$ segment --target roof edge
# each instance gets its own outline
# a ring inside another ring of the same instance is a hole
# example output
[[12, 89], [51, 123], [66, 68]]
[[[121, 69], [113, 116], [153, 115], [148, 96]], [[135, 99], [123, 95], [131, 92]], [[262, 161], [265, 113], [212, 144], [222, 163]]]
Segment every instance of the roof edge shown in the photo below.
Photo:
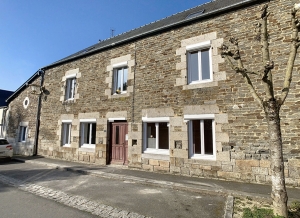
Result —
[[[58, 61], [46, 66], [41, 69], [48, 68], [56, 66], [66, 62], [80, 58], [88, 55], [93, 54], [98, 52], [109, 48], [114, 47], [120, 44], [131, 41], [138, 38], [153, 34], [157, 32], [162, 31], [169, 28], [185, 24], [191, 22], [200, 18], [202, 18], [230, 10], [253, 2], [258, 2], [261, 0], [245, 0], [238, 3], [233, 4], [229, 6], [206, 13], [200, 15], [186, 20], [184, 20], [161, 27], [133, 36], [113, 43], [112, 44], [101, 47], [98, 48], [90, 52], [71, 57], [67, 59], [62, 59], [62, 61]], [[268, 0], [264, 0], [262, 1], [266, 1]], [[108, 38], [111, 39], [113, 38]]]
[[15, 98], [16, 95], [22, 90], [26, 87], [27, 87], [29, 83], [30, 83], [36, 78], [40, 75], [40, 71], [44, 69], [45, 68], [42, 68], [40, 69], [34, 74], [24, 83], [8, 98], [6, 100], [7, 104], [8, 103]]

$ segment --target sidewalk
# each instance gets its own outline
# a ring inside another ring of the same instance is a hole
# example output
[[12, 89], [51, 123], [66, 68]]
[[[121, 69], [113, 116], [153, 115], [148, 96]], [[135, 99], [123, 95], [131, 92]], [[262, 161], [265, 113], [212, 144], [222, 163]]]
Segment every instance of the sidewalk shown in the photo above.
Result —
[[[200, 193], [212, 195], [220, 195], [225, 197], [230, 196], [238, 197], [239, 196], [248, 196], [254, 199], [263, 198], [270, 201], [271, 185], [255, 184], [219, 180], [213, 179], [189, 177], [176, 175], [155, 173], [129, 169], [127, 167], [119, 166], [101, 166], [76, 162], [72, 162], [55, 159], [46, 158], [41, 156], [30, 157], [20, 156], [14, 156], [13, 159], [17, 161], [33, 164], [39, 164], [63, 170], [105, 178], [126, 181], [131, 181], [140, 184], [185, 191], [189, 191], [195, 193]], [[289, 199], [290, 201], [295, 200], [300, 200], [300, 189], [294, 188], [287, 188]], [[228, 216], [223, 217], [230, 217], [229, 214], [232, 213], [232, 209], [233, 203], [232, 198], [228, 197], [227, 200], [227, 204]]]

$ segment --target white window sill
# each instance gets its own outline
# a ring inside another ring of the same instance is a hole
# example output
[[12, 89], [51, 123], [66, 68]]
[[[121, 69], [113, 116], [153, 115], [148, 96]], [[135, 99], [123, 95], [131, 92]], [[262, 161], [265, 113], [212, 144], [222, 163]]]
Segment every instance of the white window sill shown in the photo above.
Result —
[[112, 94], [114, 95], [119, 95], [126, 94], [128, 92], [126, 91], [125, 92], [117, 93]]
[[61, 147], [71, 147], [71, 144], [65, 144]]
[[144, 153], [147, 154], [158, 154], [165, 155], [169, 155], [169, 150], [165, 149], [156, 149], [146, 148], [148, 149], [144, 150]]
[[216, 160], [216, 156], [214, 155], [205, 155], [194, 154], [192, 157], [191, 155], [191, 159], [202, 160], [210, 160], [215, 161]]
[[202, 88], [213, 87], [218, 86], [218, 81], [211, 81], [213, 80], [207, 81], [208, 80], [201, 82], [193, 82], [186, 85], [183, 85], [183, 90], [195, 89]]
[[197, 84], [202, 83], [206, 83], [213, 82], [213, 80], [209, 79], [207, 80], [203, 80], [193, 81], [188, 84], [189, 85]]

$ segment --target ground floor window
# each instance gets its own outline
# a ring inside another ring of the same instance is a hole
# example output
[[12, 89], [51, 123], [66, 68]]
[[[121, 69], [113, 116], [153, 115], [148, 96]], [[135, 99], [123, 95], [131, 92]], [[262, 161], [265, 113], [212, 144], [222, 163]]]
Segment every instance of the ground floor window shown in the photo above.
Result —
[[71, 144], [71, 123], [67, 122], [69, 123], [63, 123], [62, 126], [62, 144], [63, 146], [67, 146]]
[[19, 129], [19, 140], [17, 141], [21, 142], [25, 142], [26, 141], [27, 127], [28, 126], [20, 126]]
[[82, 147], [95, 147], [96, 139], [96, 123], [94, 122], [82, 122], [80, 125], [80, 133], [81, 142], [80, 140], [81, 146]]
[[144, 122], [143, 125], [143, 133], [144, 137], [143, 142], [144, 152], [151, 152], [166, 153], [166, 155], [169, 151], [169, 123], [167, 122]]
[[215, 141], [214, 120], [212, 119], [196, 119], [194, 120], [189, 120], [188, 123], [188, 129], [189, 151], [189, 156], [192, 158], [215, 158]]

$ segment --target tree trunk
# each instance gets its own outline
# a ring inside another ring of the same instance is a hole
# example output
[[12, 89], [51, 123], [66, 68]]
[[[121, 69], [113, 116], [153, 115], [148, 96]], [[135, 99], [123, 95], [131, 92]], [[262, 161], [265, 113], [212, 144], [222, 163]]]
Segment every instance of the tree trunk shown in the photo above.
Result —
[[276, 100], [269, 100], [265, 106], [265, 111], [268, 123], [269, 141], [269, 145], [271, 152], [271, 169], [272, 187], [272, 191], [271, 195], [273, 202], [274, 215], [279, 215], [287, 218], [287, 201], [288, 199], [285, 185], [284, 166], [282, 148], [282, 143], [280, 123], [279, 110], [280, 110], [278, 104]]

